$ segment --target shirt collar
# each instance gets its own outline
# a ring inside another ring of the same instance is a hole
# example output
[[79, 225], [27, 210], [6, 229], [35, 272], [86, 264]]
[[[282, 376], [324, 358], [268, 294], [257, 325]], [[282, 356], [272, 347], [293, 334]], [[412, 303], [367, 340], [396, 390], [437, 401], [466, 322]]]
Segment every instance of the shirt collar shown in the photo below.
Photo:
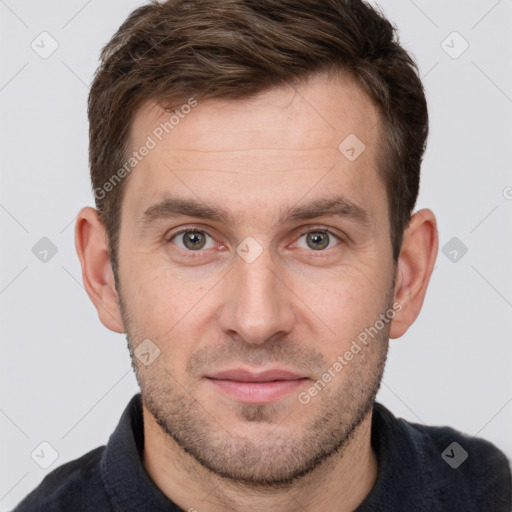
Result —
[[379, 403], [375, 403], [373, 408], [371, 442], [378, 459], [378, 473], [376, 481], [370, 493], [355, 512], [368, 512], [378, 510], [383, 512], [399, 510], [413, 510], [417, 512], [432, 512], [439, 509], [439, 504], [436, 498], [431, 473], [432, 453], [432, 445], [429, 434], [424, 429], [419, 429], [402, 419], [398, 419], [387, 409]]
[[109, 440], [101, 460], [101, 474], [115, 512], [127, 511], [148, 512], [182, 512], [182, 510], [170, 501], [155, 484], [146, 471], [142, 463], [142, 458], [144, 443], [144, 436], [141, 395], [139, 393], [132, 398], [122, 415], [119, 423]]

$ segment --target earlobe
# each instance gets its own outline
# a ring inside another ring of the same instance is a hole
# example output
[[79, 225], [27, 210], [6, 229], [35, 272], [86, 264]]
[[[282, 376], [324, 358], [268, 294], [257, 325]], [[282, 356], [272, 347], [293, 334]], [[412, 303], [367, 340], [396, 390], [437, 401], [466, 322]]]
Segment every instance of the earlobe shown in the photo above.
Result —
[[432, 211], [425, 209], [417, 212], [413, 215], [405, 231], [398, 263], [397, 263], [394, 301], [400, 303], [401, 309], [392, 322], [390, 332], [390, 338], [397, 338], [403, 335], [416, 319], [422, 307], [430, 278], [436, 259], [438, 248], [438, 238], [436, 220]]
[[106, 232], [94, 208], [86, 207], [78, 213], [75, 230], [75, 245], [82, 269], [82, 279], [87, 293], [97, 310], [101, 322], [109, 329], [115, 332], [123, 333], [124, 329], [118, 301], [108, 249]]

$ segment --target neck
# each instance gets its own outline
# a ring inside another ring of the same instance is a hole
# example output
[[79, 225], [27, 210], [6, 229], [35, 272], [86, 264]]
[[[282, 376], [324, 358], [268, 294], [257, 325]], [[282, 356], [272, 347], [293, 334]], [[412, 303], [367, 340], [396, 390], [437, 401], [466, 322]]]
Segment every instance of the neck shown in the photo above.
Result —
[[216, 512], [237, 512], [243, 510], [289, 512], [296, 511], [299, 503], [301, 512], [310, 512], [323, 510], [354, 511], [371, 491], [377, 476], [377, 458], [371, 446], [371, 410], [342, 450], [334, 454], [311, 472], [287, 487], [271, 488], [255, 488], [230, 481], [215, 474], [201, 465], [162, 430], [148, 410], [144, 406], [144, 436], [145, 440], [143, 460], [144, 467], [159, 489], [174, 503], [185, 511]]

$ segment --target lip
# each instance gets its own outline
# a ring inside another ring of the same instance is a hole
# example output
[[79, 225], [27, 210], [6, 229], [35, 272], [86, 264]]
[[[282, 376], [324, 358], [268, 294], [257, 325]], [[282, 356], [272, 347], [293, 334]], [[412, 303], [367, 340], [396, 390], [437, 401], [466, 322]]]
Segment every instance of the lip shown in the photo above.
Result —
[[280, 369], [271, 369], [258, 372], [254, 372], [240, 368], [237, 369], [225, 370], [207, 376], [208, 378], [222, 380], [228, 380], [244, 382], [265, 382], [291, 380], [304, 378], [306, 377], [291, 371]]
[[275, 402], [301, 387], [309, 378], [291, 371], [280, 369], [272, 369], [259, 372], [253, 372], [243, 369], [234, 369], [218, 372], [205, 377], [213, 386], [224, 394], [242, 403], [262, 404]]

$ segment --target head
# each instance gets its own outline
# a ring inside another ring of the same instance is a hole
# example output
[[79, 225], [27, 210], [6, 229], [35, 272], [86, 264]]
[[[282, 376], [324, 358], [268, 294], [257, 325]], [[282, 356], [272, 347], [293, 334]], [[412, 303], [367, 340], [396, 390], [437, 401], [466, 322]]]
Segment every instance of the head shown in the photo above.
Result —
[[[398, 43], [394, 29], [384, 17], [364, 2], [336, 0], [196, 0], [176, 0], [146, 5], [133, 12], [105, 48], [89, 97], [91, 175], [97, 209], [83, 209], [78, 219], [76, 233], [85, 286], [105, 326], [126, 334], [145, 407], [168, 437], [203, 466], [230, 479], [257, 485], [287, 483], [305, 474], [342, 449], [369, 414], [382, 377], [389, 337], [400, 337], [419, 314], [437, 250], [435, 219], [428, 210], [413, 214], [428, 126], [425, 96], [412, 59]], [[218, 372], [235, 369], [254, 371], [285, 369], [301, 377], [279, 394], [256, 400], [229, 389]]]

